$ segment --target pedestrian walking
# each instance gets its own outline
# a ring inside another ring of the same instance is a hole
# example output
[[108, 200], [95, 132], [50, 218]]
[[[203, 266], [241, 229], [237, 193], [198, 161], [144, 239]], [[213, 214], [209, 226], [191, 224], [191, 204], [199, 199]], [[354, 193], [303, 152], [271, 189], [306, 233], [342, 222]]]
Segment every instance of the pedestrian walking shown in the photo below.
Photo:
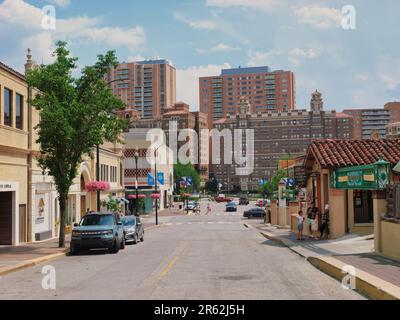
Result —
[[311, 203], [307, 210], [307, 214], [306, 225], [307, 225], [310, 237], [312, 237], [311, 220], [312, 222], [312, 210], [314, 206], [312, 202], [312, 205]]
[[212, 205], [208, 204], [207, 209], [206, 215], [212, 214], [211, 213], [211, 206]]
[[324, 214], [323, 212], [322, 219], [322, 224], [320, 228], [320, 238], [323, 239], [328, 239], [329, 237], [329, 207], [328, 203], [325, 207]]
[[317, 207], [315, 206], [314, 206], [311, 211], [311, 223], [312, 239], [317, 240], [318, 240], [318, 238], [317, 234], [319, 230], [319, 211]]
[[298, 233], [297, 240], [301, 240], [300, 241], [304, 240], [303, 238], [304, 220], [303, 212], [300, 210], [298, 213], [297, 220], [298, 218], [297, 230], [298, 228]]

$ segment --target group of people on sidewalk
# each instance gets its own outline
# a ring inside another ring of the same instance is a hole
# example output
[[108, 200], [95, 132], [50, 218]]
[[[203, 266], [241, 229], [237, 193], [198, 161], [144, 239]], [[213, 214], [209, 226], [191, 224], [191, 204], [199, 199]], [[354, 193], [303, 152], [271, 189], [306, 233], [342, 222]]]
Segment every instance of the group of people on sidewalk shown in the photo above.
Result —
[[[316, 206], [313, 202], [308, 208], [306, 218], [304, 215], [302, 210], [299, 211], [297, 217], [298, 221], [297, 226], [298, 231], [297, 240], [301, 241], [305, 239], [303, 235], [305, 224], [309, 227], [310, 238], [315, 240], [326, 239], [329, 237], [329, 205], [327, 204], [322, 215], [321, 220], [322, 224], [319, 224], [319, 217], [320, 213], [318, 208]], [[318, 232], [321, 233], [318, 238]]]

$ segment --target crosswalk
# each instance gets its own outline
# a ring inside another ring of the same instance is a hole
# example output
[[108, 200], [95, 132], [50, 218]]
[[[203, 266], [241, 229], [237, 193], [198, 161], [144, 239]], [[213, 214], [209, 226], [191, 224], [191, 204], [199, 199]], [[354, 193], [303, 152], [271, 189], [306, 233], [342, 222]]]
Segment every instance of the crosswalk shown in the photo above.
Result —
[[170, 223], [164, 223], [165, 226], [176, 226], [195, 225], [221, 225], [225, 224], [230, 225], [243, 225], [243, 222], [241, 221], [197, 221], [195, 222], [177, 222], [173, 223], [169, 222]]

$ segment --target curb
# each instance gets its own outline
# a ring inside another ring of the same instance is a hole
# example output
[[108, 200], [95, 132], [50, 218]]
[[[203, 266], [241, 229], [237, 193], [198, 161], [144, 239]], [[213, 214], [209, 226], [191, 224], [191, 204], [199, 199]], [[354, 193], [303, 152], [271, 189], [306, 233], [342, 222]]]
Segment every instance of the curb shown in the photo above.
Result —
[[[356, 290], [375, 300], [400, 300], [400, 288], [388, 282], [368, 273], [354, 267], [355, 275], [355, 280]], [[327, 274], [340, 281], [348, 274], [342, 271], [346, 264], [339, 260], [332, 257], [308, 257], [307, 259], [313, 266]]]
[[144, 228], [144, 231], [149, 231], [155, 229], [162, 228], [160, 227], [164, 227], [167, 225], [163, 224], [158, 224], [160, 225], [156, 225], [147, 227]]
[[[400, 287], [399, 287], [377, 277], [354, 267], [356, 283], [356, 290], [369, 297], [376, 300], [400, 300]], [[267, 232], [260, 232], [264, 237], [268, 239], [279, 243], [287, 247], [292, 251], [298, 254], [307, 260], [311, 265], [341, 282], [348, 273], [342, 271], [347, 264], [333, 257], [325, 256], [307, 255], [298, 250], [295, 249], [292, 242], [280, 239], [272, 234]]]
[[61, 257], [66, 256], [69, 251], [69, 248], [67, 248], [62, 251], [58, 253], [52, 254], [42, 257], [30, 260], [25, 261], [12, 266], [5, 267], [1, 269], [0, 270], [0, 276], [2, 276], [18, 271], [31, 267], [50, 261]]

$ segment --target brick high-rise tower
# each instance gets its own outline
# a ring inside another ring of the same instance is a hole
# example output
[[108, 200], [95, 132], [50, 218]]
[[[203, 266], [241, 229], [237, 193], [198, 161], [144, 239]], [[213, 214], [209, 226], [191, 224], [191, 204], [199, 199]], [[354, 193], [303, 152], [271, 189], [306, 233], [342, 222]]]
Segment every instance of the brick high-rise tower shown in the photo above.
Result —
[[165, 110], [173, 106], [176, 102], [176, 68], [167, 60], [147, 60], [138, 62], [124, 63], [119, 64], [116, 68], [112, 68], [109, 73], [106, 80], [110, 85], [115, 95], [125, 102], [127, 106], [127, 110], [137, 110], [141, 118], [148, 119], [161, 117]]
[[249, 101], [252, 107], [251, 113], [282, 112], [290, 112], [296, 108], [295, 91], [295, 78], [293, 72], [289, 71], [271, 71], [269, 67], [264, 66], [262, 67], [237, 68], [222, 70], [221, 75], [210, 77], [203, 77], [199, 79], [200, 94], [199, 98], [200, 104], [200, 111], [208, 115], [208, 121], [210, 125], [216, 120], [224, 118], [229, 114], [234, 114], [238, 112], [237, 107], [241, 97], [246, 97]]

